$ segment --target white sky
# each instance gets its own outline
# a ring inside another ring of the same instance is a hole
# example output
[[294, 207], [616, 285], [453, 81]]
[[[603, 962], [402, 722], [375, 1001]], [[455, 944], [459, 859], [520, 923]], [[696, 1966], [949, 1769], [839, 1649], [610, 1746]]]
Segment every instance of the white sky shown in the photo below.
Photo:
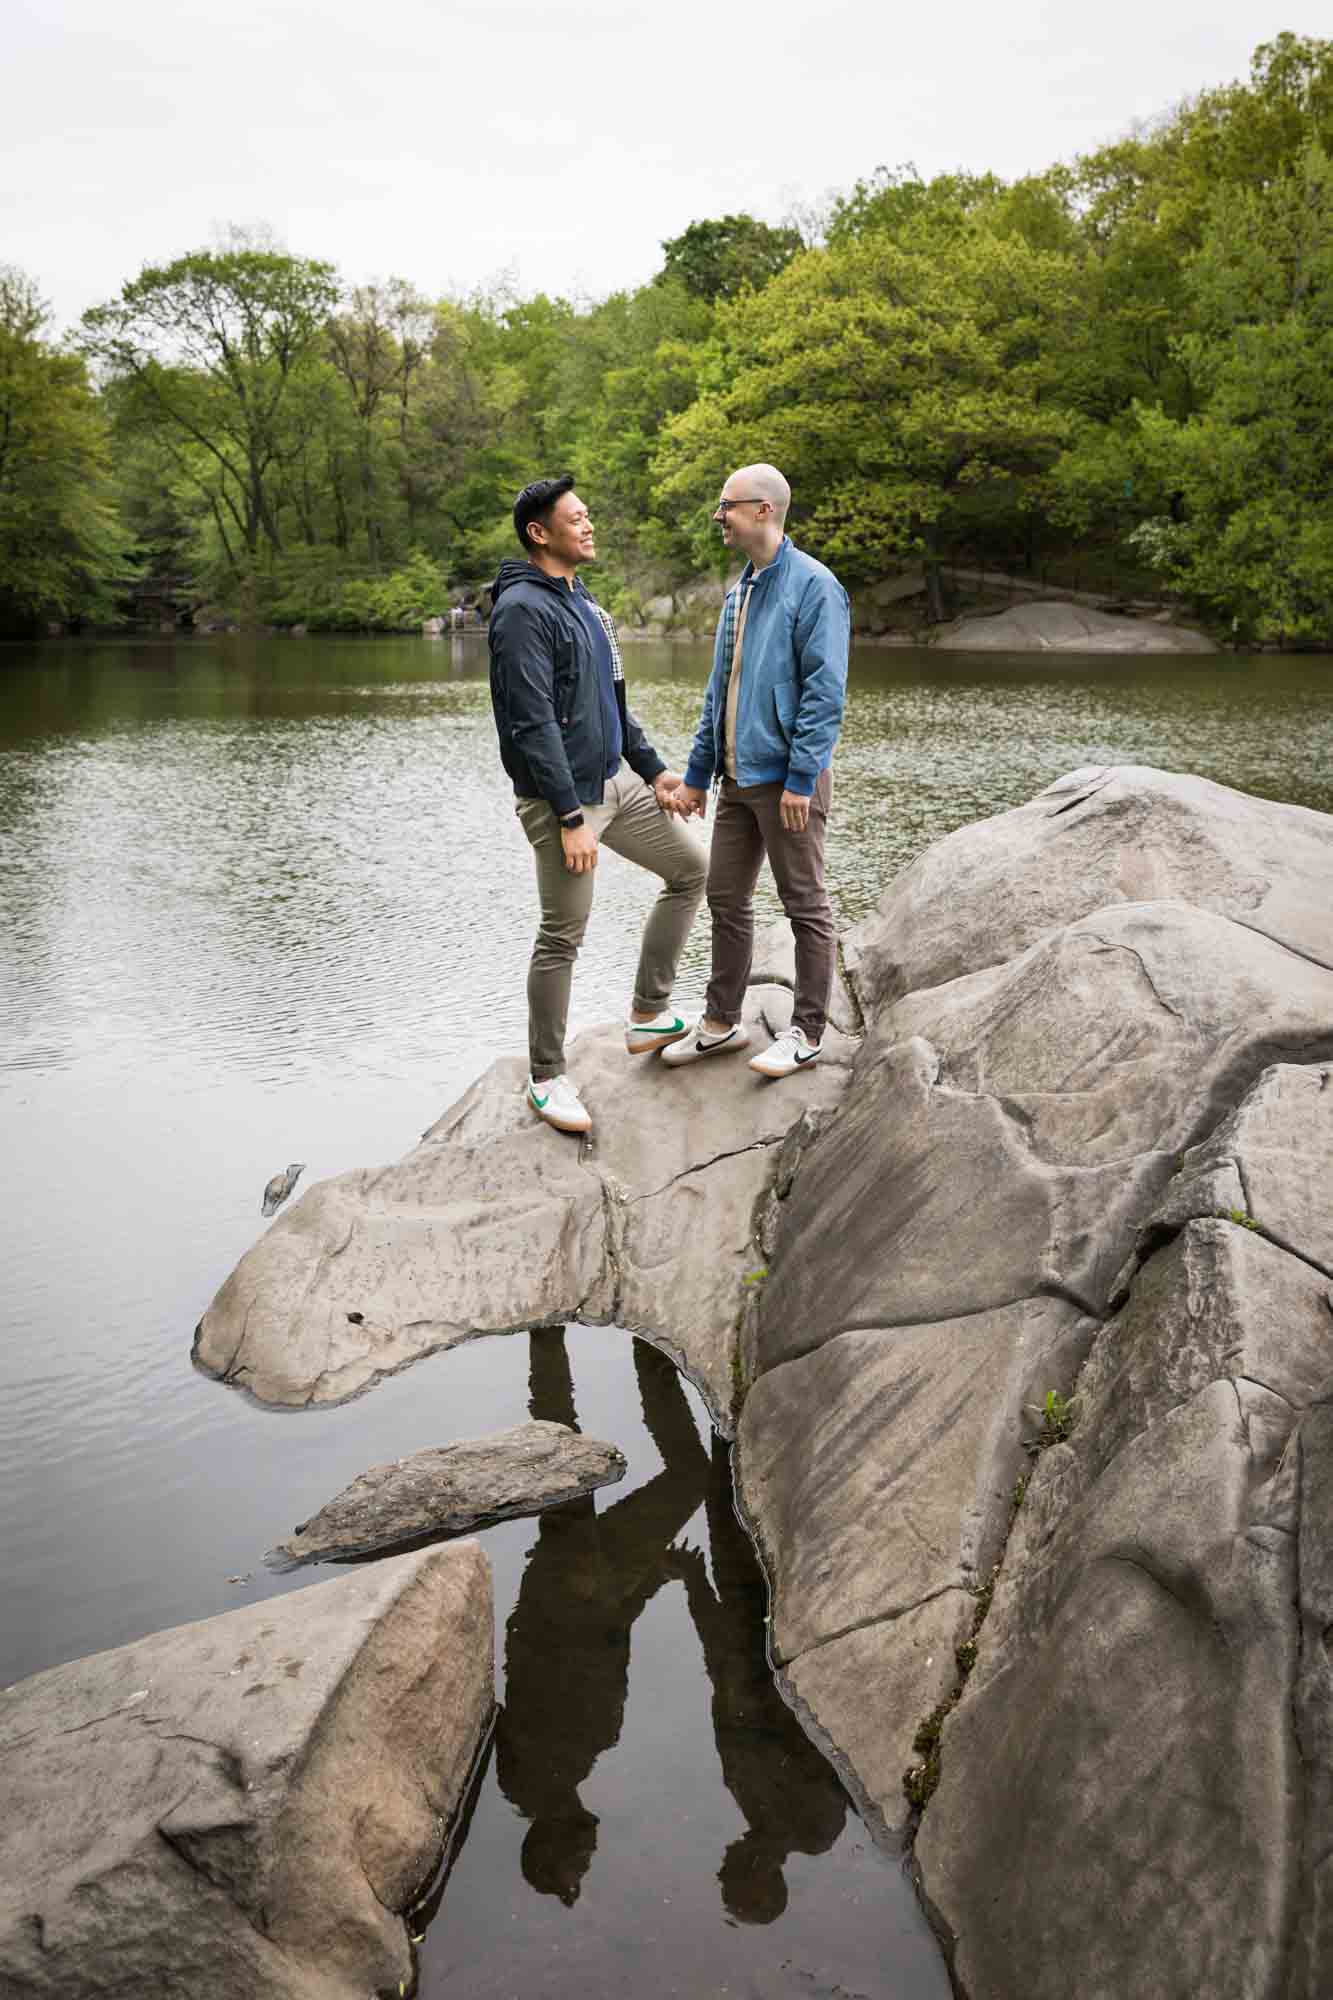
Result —
[[64, 325], [149, 263], [210, 243], [227, 223], [267, 223], [292, 251], [329, 258], [350, 281], [401, 274], [433, 296], [513, 272], [520, 289], [595, 295], [646, 280], [661, 263], [659, 243], [695, 219], [743, 208], [777, 221], [794, 197], [819, 197], [877, 166], [912, 161], [926, 174], [961, 166], [1013, 176], [1091, 148], [1199, 88], [1246, 76], [1253, 46], [1281, 31], [1329, 32], [1324, 7], [1234, 0], [1012, 0], [892, 8], [847, 0], [743, 6], [721, 0], [556, 0], [487, 6], [479, 0], [312, 0], [27, 0], [11, 0], [4, 34], [0, 134], [0, 259], [28, 270]]

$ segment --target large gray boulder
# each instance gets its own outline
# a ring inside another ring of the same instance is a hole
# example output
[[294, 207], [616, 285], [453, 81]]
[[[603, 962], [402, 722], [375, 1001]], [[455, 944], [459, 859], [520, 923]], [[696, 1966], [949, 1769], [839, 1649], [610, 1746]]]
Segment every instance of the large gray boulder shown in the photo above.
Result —
[[1210, 654], [1217, 651], [1215, 643], [1200, 631], [1139, 618], [1107, 613], [1073, 603], [1049, 600], [1016, 605], [997, 613], [966, 616], [938, 629], [931, 641], [938, 649], [951, 651], [1048, 652], [1059, 654]]
[[[194, 1351], [197, 1365], [272, 1404], [301, 1405], [340, 1401], [413, 1361], [472, 1337], [576, 1318], [620, 1324], [653, 1338], [699, 1386], [720, 1425], [730, 1433], [741, 1394], [739, 1330], [757, 1260], [753, 1218], [777, 1149], [804, 1109], [830, 1107], [844, 1086], [855, 1043], [831, 1030], [824, 1060], [803, 1076], [773, 1084], [727, 1057], [674, 1072], [653, 1057], [627, 1058], [620, 1029], [600, 1027], [577, 1038], [568, 1060], [595, 1121], [590, 1143], [557, 1133], [535, 1118], [524, 1102], [522, 1059], [498, 1061], [397, 1164], [315, 1184], [275, 1222], [227, 1279], [199, 1324]], [[779, 987], [755, 987], [745, 1015], [760, 1038], [790, 1020], [791, 995]]]
[[561, 1422], [533, 1421], [498, 1434], [423, 1450], [364, 1472], [265, 1556], [266, 1563], [279, 1569], [381, 1553], [425, 1537], [456, 1535], [483, 1524], [530, 1514], [572, 1500], [624, 1477], [626, 1457], [614, 1446], [586, 1437]]
[[103, 2000], [106, 1995], [163, 1996], [163, 2000], [344, 2000], [400, 1991], [413, 1979], [413, 1953], [403, 1915], [436, 1868], [493, 1710], [493, 1640], [489, 1564], [473, 1542], [392, 1561], [36, 1675], [0, 1695], [0, 1989], [12, 2000]]
[[[1310, 1201], [1333, 1167], [1333, 1069], [1320, 1065], [1268, 1070], [1211, 1143], [1188, 1156], [1120, 1313], [1100, 1332], [1079, 1378], [1073, 1436], [1042, 1456], [1017, 1519], [971, 1678], [944, 1732], [940, 1789], [926, 1810], [916, 1851], [925, 1892], [946, 1938], [959, 1987], [975, 2000], [1054, 1996], [1283, 1996], [1309, 2000], [1333, 1986], [1333, 1927], [1328, 1890], [1333, 1827], [1328, 1509], [1333, 1492], [1333, 1350], [1324, 1217]], [[1259, 1174], [1286, 1241], [1268, 1240], [1245, 1212], [1192, 1214], [1210, 1155]]]
[[[1123, 773], [1083, 773], [990, 827], [1008, 878], [1004, 895], [980, 827], [943, 843], [892, 886], [861, 935], [855, 981], [869, 1026], [843, 1103], [791, 1138], [765, 1221], [767, 1274], [753, 1337], [752, 1386], [738, 1426], [738, 1492], [774, 1584], [774, 1657], [788, 1694], [843, 1763], [867, 1813], [891, 1836], [912, 1824], [902, 1783], [919, 1725], [952, 1698], [1008, 1532], [1014, 1494], [1046, 1395], [1068, 1396], [1141, 1261], [1190, 1197], [1209, 1216], [1237, 1205], [1243, 1236], [1327, 1245], [1325, 1172], [1279, 1185], [1291, 1130], [1308, 1128], [1321, 1090], [1307, 1066], [1333, 1054], [1333, 823], [1182, 779]], [[1165, 899], [1128, 900], [1116, 844], [1122, 830], [1160, 864]], [[1086, 831], [1061, 855], [1048, 813], [1082, 804]], [[976, 970], [959, 972], [970, 920], [976, 921]]]
[[1010, 959], [1055, 929], [1117, 902], [1178, 901], [1226, 918], [1333, 969], [1333, 816], [1259, 799], [1198, 777], [1139, 767], [1095, 767], [1066, 774], [1021, 807], [960, 829], [931, 847], [891, 883], [874, 912], [844, 938], [844, 955], [855, 995], [869, 1016], [891, 1000]]

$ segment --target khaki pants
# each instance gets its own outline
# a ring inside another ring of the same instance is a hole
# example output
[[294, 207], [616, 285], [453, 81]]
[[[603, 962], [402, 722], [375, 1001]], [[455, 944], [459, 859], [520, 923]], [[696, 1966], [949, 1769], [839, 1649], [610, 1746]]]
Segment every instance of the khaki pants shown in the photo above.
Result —
[[745, 787], [725, 778], [718, 794], [706, 891], [712, 918], [712, 974], [706, 1000], [706, 1017], [725, 1024], [739, 1021], [751, 965], [753, 938], [753, 890], [766, 855], [795, 940], [795, 990], [792, 1020], [815, 1043], [822, 1038], [836, 961], [836, 933], [831, 904], [824, 882], [825, 831], [831, 799], [831, 772], [826, 769], [817, 779], [806, 829], [798, 834], [783, 829], [780, 817], [781, 782]]
[[[664, 883], [644, 928], [633, 1003], [640, 1010], [662, 1011], [668, 1004], [681, 952], [703, 893], [706, 870], [703, 852], [682, 821], [661, 811], [651, 788], [623, 764], [615, 777], [607, 780], [602, 805], [582, 805], [585, 822], [596, 833], [599, 844], [661, 877]], [[597, 870], [574, 874], [565, 866], [559, 823], [545, 799], [519, 798], [515, 809], [535, 855], [541, 916], [527, 979], [530, 1070], [538, 1082], [562, 1073], [572, 971], [591, 911]]]

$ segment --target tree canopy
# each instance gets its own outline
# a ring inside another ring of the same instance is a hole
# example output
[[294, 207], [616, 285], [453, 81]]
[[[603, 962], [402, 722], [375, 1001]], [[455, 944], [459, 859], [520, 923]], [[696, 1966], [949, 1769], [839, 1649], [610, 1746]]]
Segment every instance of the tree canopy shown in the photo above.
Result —
[[599, 527], [602, 594], [612, 602], [651, 595], [720, 560], [709, 518], [722, 478], [746, 459], [779, 462], [794, 484], [793, 532], [854, 584], [921, 561], [1065, 567], [1165, 588], [1239, 638], [1308, 643], [1333, 640], [1333, 263], [1329, 161], [1333, 153], [1333, 42], [1286, 33], [1256, 49], [1247, 78], [1200, 93], [1094, 152], [1015, 181], [967, 170], [924, 178], [911, 164], [877, 168], [798, 222], [737, 213], [697, 220], [667, 242], [651, 281], [591, 303], [495, 287], [468, 297], [429, 295], [404, 279], [347, 282], [330, 264], [247, 234], [145, 269], [85, 318], [78, 349], [53, 342], [30, 283], [11, 273], [0, 293], [0, 602], [16, 616], [100, 614], [133, 561], [189, 578], [195, 596], [239, 616], [327, 625], [393, 623], [483, 580], [509, 548], [512, 495], [533, 475], [574, 469]]

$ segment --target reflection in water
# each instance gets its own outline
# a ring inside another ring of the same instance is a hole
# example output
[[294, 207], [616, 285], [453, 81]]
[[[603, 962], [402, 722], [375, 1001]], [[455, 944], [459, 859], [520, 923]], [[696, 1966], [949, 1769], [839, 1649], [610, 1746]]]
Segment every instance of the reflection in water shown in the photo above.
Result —
[[[598, 1818], [583, 1807], [577, 1790], [601, 1754], [619, 1741], [624, 1715], [633, 1625], [655, 1592], [674, 1575], [670, 1545], [705, 1497], [710, 1467], [673, 1365], [644, 1342], [634, 1341], [634, 1363], [645, 1424], [665, 1464], [661, 1473], [599, 1514], [592, 1495], [543, 1514], [506, 1632], [506, 1700], [496, 1731], [496, 1769], [500, 1788], [529, 1824], [521, 1855], [524, 1876], [534, 1889], [574, 1904], [596, 1847]], [[535, 1419], [574, 1423], [573, 1393], [562, 1327], [534, 1331], [531, 1338], [530, 1410]]]
[[713, 1725], [723, 1778], [747, 1822], [746, 1832], [727, 1847], [719, 1872], [723, 1903], [732, 1916], [750, 1923], [772, 1923], [788, 1906], [784, 1864], [791, 1853], [820, 1854], [832, 1847], [843, 1829], [847, 1799], [827, 1763], [798, 1725], [775, 1687], [764, 1640], [764, 1588], [755, 1557], [732, 1504], [730, 1451], [721, 1439], [715, 1439], [707, 1508], [714, 1585], [710, 1585], [702, 1552], [691, 1549], [677, 1557], [694, 1625], [698, 1631], [713, 1692]]
[[[507, 1697], [496, 1731], [496, 1769], [500, 1788], [529, 1824], [520, 1856], [524, 1877], [534, 1889], [572, 1906], [596, 1851], [598, 1821], [578, 1793], [600, 1755], [618, 1742], [623, 1724], [633, 1624], [661, 1585], [682, 1581], [712, 1687], [712, 1724], [724, 1782], [746, 1821], [746, 1831], [726, 1847], [718, 1873], [724, 1909], [742, 1922], [766, 1924], [781, 1916], [788, 1903], [783, 1866], [791, 1853], [823, 1854], [842, 1833], [847, 1801], [835, 1776], [795, 1721], [775, 1688], [764, 1645], [764, 1587], [754, 1555], [732, 1505], [729, 1450], [715, 1439], [711, 1462], [703, 1449], [675, 1367], [645, 1342], [634, 1341], [634, 1364], [645, 1424], [664, 1462], [661, 1473], [599, 1514], [592, 1495], [544, 1514], [506, 1631]], [[530, 1411], [533, 1418], [578, 1425], [563, 1328], [546, 1328], [531, 1334]], [[706, 1507], [712, 1567], [700, 1548], [672, 1545], [702, 1501]]]

